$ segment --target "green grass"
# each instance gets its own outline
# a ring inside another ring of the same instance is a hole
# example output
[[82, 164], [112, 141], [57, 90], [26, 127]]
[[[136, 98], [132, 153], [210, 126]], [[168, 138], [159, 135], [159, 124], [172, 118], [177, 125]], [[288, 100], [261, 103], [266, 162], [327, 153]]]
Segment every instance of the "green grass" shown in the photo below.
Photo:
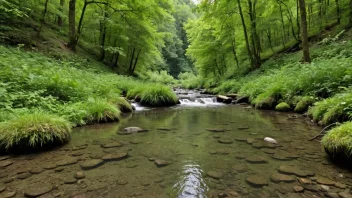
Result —
[[278, 104], [275, 108], [275, 110], [280, 111], [284, 111], [282, 112], [289, 111], [291, 109], [290, 105], [285, 102], [282, 102]]
[[314, 102], [315, 101], [314, 97], [310, 96], [303, 96], [296, 105], [295, 110], [294, 108], [294, 112], [298, 113], [302, 113], [308, 110], [309, 106], [311, 106]]
[[37, 112], [27, 113], [19, 116], [10, 120], [5, 121], [0, 123], [0, 146], [1, 150], [24, 149], [35, 149], [53, 145], [63, 144], [70, 139], [71, 123], [68, 121], [63, 118], [53, 114], [49, 114], [44, 112]]
[[352, 154], [352, 122], [347, 122], [335, 128], [330, 131], [324, 136], [322, 140], [322, 144], [324, 148], [327, 153], [334, 157], [344, 157], [351, 158]]
[[152, 87], [150, 86], [141, 93], [141, 101], [140, 101], [142, 105], [153, 106], [171, 106], [177, 104], [178, 100], [178, 99], [175, 93], [169, 88], [162, 86], [154, 86]]

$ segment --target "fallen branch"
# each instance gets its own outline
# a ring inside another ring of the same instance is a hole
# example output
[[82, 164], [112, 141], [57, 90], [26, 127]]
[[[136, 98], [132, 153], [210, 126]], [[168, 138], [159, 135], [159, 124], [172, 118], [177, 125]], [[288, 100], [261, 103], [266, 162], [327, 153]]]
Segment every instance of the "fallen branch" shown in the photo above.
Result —
[[325, 130], [334, 125], [338, 125], [341, 123], [335, 122], [337, 123], [333, 123], [329, 125], [324, 128], [323, 129], [322, 131], [312, 138], [308, 140], [311, 141], [312, 141], [322, 134]]

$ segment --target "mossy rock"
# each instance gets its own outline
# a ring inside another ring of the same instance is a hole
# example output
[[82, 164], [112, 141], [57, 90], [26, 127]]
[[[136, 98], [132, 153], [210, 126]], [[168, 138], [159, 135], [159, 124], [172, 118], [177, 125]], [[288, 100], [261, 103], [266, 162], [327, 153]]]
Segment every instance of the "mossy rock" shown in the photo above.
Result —
[[42, 112], [34, 112], [21, 115], [16, 118], [0, 123], [0, 149], [2, 152], [6, 151], [25, 152], [34, 150], [38, 150], [50, 148], [59, 145], [66, 143], [70, 140], [71, 125], [70, 122], [56, 115], [46, 113]]
[[276, 99], [275, 101], [274, 97], [269, 96], [269, 97], [263, 99], [258, 101], [258, 99], [255, 104], [255, 108], [260, 109], [269, 109], [267, 110], [273, 109], [276, 103]]
[[302, 98], [297, 104], [294, 110], [297, 113], [302, 113], [307, 111], [310, 105], [311, 106], [314, 102], [314, 98], [312, 97], [306, 96]]
[[282, 102], [278, 104], [275, 108], [275, 110], [280, 111], [286, 112], [290, 110], [291, 109], [290, 105], [285, 102]]
[[322, 144], [326, 152], [327, 153], [333, 158], [342, 158], [349, 159], [349, 161], [352, 157], [352, 122], [347, 122], [335, 128], [330, 131], [324, 136], [322, 140]]

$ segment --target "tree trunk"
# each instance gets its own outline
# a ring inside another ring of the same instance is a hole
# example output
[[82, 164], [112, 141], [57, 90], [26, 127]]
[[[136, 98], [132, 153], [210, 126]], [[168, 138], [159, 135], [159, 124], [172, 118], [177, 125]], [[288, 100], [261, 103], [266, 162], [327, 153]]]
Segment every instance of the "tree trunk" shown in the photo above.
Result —
[[252, 1], [253, 0], [248, 0], [249, 13], [251, 25], [251, 32], [250, 36], [252, 45], [252, 49], [254, 57], [254, 68], [259, 68], [261, 64], [260, 53], [260, 45], [256, 29], [256, 14], [255, 10], [256, 4], [256, 0], [254, 0], [254, 4]]
[[350, 0], [349, 5], [349, 26], [352, 27], [352, 0]]
[[135, 46], [132, 51], [132, 53], [130, 61], [129, 70], [130, 74], [132, 74], [133, 64], [134, 57], [135, 53]]
[[77, 30], [76, 40], [76, 44], [77, 44], [79, 39], [81, 35], [82, 29], [82, 25], [84, 17], [85, 12], [88, 4], [87, 0], [85, 0], [84, 3], [81, 14]]
[[239, 9], [239, 15], [240, 13], [241, 20], [243, 27], [245, 39], [247, 51], [248, 53], [248, 58], [249, 56], [251, 66], [254, 67], [253, 58], [252, 54], [250, 49], [248, 36], [245, 22], [242, 10], [242, 7], [240, 1], [241, 0], [237, 0], [238, 5]]
[[[107, 29], [106, 25], [106, 21], [107, 13], [105, 9], [103, 15], [104, 16], [103, 20], [100, 21], [100, 51], [99, 60], [102, 61], [104, 60], [105, 56], [105, 44]], [[105, 8], [106, 10], [106, 7]]]
[[337, 18], [337, 22], [339, 25], [341, 20], [340, 9], [339, 0], [335, 0], [336, 6]]
[[[60, 0], [60, 6], [59, 10], [61, 13], [62, 14], [63, 14], [64, 1], [66, 0]], [[60, 14], [59, 16], [58, 14], [58, 26], [62, 26], [63, 24], [63, 20]]]
[[297, 38], [301, 37], [300, 36], [300, 31], [301, 33], [300, 26], [300, 21], [299, 17], [300, 19], [299, 14], [300, 14], [299, 11], [299, 0], [296, 0], [296, 17], [297, 15], [296, 19], [297, 29], [298, 29], [297, 34], [298, 32]]
[[70, 0], [69, 3], [69, 41], [68, 46], [74, 51], [76, 51], [76, 36], [75, 19], [75, 14], [76, 0]]
[[307, 15], [306, 11], [305, 0], [299, 0], [299, 3], [301, 15], [301, 28], [302, 30], [301, 35], [302, 39], [303, 57], [303, 61], [306, 62], [310, 63], [311, 61], [309, 51], [308, 33], [307, 26], [307, 18], [306, 20]]
[[271, 34], [271, 33], [270, 29], [267, 29], [266, 31], [269, 44], [269, 46], [272, 51], [273, 53], [274, 51], [272, 43]]
[[[285, 43], [286, 42], [285, 33], [285, 26], [283, 14], [282, 7], [280, 3], [278, 3], [279, 5], [280, 14], [282, 27], [283, 35], [283, 42]], [[285, 47], [285, 44], [284, 45]]]
[[141, 50], [140, 48], [137, 54], [136, 59], [137, 60], [135, 60], [133, 68], [131, 74], [133, 74], [136, 68], [139, 58], [141, 51]]
[[42, 18], [41, 20], [39, 29], [37, 33], [37, 35], [38, 39], [40, 36], [41, 31], [43, 26], [45, 22], [45, 17], [47, 12], [48, 6], [48, 1], [50, 0], [46, 0], [44, 6], [44, 8]]

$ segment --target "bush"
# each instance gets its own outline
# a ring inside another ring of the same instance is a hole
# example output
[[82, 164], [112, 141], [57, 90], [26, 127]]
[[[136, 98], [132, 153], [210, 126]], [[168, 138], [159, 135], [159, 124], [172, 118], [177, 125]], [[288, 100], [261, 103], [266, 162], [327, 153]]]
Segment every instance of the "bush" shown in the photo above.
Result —
[[291, 109], [290, 105], [285, 102], [282, 102], [278, 104], [275, 108], [275, 110], [280, 111], [284, 111], [282, 112], [289, 111]]
[[352, 154], [352, 122], [347, 122], [335, 128], [330, 131], [324, 136], [322, 140], [322, 144], [326, 152], [333, 157], [344, 157], [351, 158]]
[[230, 93], [238, 93], [236, 92], [240, 89], [241, 85], [238, 81], [234, 80], [227, 80], [229, 81], [225, 81], [220, 84], [221, 85], [217, 87], [212, 90], [215, 93], [223, 94]]
[[66, 120], [56, 115], [46, 113], [38, 111], [31, 113], [27, 113], [7, 121], [0, 123], [0, 145], [1, 149], [7, 151], [12, 150], [31, 149], [35, 149], [49, 146], [62, 144], [68, 142], [70, 138], [71, 124]]
[[171, 84], [175, 83], [175, 79], [165, 71], [159, 71], [161, 72], [155, 71], [147, 71], [146, 74], [145, 80], [147, 80], [151, 82], [153, 82], [165, 84]]

